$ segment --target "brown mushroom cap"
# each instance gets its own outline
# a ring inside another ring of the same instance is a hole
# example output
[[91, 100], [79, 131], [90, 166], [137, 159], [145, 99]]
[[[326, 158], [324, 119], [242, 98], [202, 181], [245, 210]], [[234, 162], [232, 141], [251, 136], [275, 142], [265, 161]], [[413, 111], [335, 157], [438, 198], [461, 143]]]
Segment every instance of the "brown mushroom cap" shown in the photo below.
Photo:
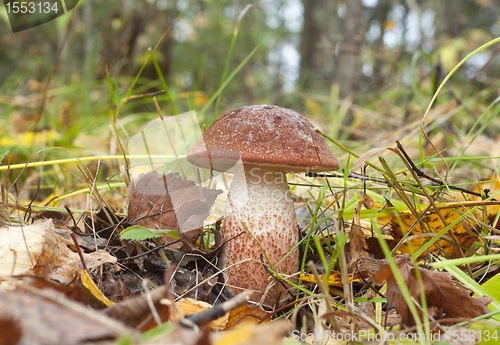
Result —
[[225, 163], [216, 164], [219, 162], [230, 162], [235, 160], [235, 151], [241, 155], [242, 163], [280, 167], [286, 172], [299, 172], [306, 171], [315, 172], [339, 170], [339, 163], [321, 135], [315, 131], [313, 125], [303, 116], [292, 110], [273, 105], [254, 105], [239, 108], [226, 113], [209, 127], [191, 149], [186, 157], [189, 162], [200, 167], [210, 168], [207, 150], [210, 152], [213, 168], [217, 170], [224, 170]]

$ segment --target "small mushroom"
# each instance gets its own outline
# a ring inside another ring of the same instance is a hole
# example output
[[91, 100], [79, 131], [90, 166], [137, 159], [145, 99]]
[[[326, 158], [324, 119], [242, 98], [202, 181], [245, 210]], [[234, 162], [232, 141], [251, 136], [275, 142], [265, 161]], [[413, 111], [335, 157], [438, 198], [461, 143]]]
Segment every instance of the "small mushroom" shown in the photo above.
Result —
[[[255, 290], [251, 300], [259, 302], [273, 280], [261, 265], [260, 256], [264, 251], [269, 261], [263, 256], [265, 265], [269, 264], [280, 274], [288, 275], [298, 272], [299, 262], [297, 245], [299, 236], [295, 212], [286, 177], [286, 172], [320, 172], [336, 170], [340, 167], [338, 162], [320, 134], [315, 131], [313, 125], [301, 115], [291, 110], [273, 105], [256, 105], [238, 108], [224, 115], [212, 124], [190, 150], [187, 156], [188, 161], [197, 166], [219, 170], [217, 166], [225, 166], [213, 162], [228, 162], [235, 150], [240, 154], [244, 169], [237, 170], [233, 178], [226, 205], [223, 232], [224, 240], [228, 241], [222, 250], [219, 267], [227, 269], [228, 278], [227, 285], [230, 292], [235, 295], [245, 289]], [[274, 305], [278, 296], [276, 287], [271, 287], [264, 300], [267, 305]], [[278, 284], [282, 297], [284, 289], [282, 285]], [[283, 261], [275, 267], [285, 257]]]

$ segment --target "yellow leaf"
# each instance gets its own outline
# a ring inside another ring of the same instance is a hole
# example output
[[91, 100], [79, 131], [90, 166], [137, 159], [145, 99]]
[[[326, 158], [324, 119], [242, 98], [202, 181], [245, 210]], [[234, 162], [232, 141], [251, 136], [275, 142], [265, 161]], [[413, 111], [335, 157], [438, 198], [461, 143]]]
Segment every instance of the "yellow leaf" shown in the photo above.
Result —
[[277, 321], [256, 325], [252, 325], [241, 328], [235, 330], [220, 332], [212, 335], [212, 344], [217, 345], [267, 345], [282, 344], [285, 336], [290, 334], [291, 330], [291, 323], [287, 320], [277, 320]]
[[252, 326], [248, 326], [246, 327], [237, 329], [237, 330], [232, 331], [228, 332], [224, 332], [224, 334], [222, 338], [215, 343], [215, 345], [231, 345], [240, 343], [250, 339], [253, 333]]
[[[189, 315], [196, 314], [214, 307], [210, 304], [205, 302], [190, 298], [183, 298], [177, 302], [177, 304], [184, 315]], [[213, 330], [224, 330], [228, 321], [229, 313], [227, 313], [224, 316], [211, 322], [209, 325]]]
[[245, 305], [243, 305], [231, 311], [227, 322], [226, 329], [236, 329], [243, 328], [249, 326], [266, 323], [270, 320], [272, 314], [265, 311], [257, 308], [253, 308]]
[[[425, 215], [419, 223], [415, 225], [416, 219], [414, 215], [408, 212], [403, 212], [399, 213], [400, 222], [396, 216], [391, 218], [394, 240], [398, 242], [403, 239], [404, 235], [408, 230], [412, 229], [408, 235], [411, 239], [409, 241], [414, 251], [427, 241], [445, 228], [445, 226], [452, 223], [461, 217], [460, 213], [453, 209], [441, 209], [440, 211], [446, 222], [445, 225], [439, 216], [436, 212], [430, 212]], [[449, 258], [455, 258], [462, 257], [459, 248], [453, 244], [453, 234], [460, 246], [469, 249], [478, 237], [472, 229], [477, 225], [467, 220], [461, 220], [447, 232], [435, 243], [428, 249], [431, 251], [444, 251]], [[401, 245], [399, 249], [403, 254], [409, 254], [410, 252], [407, 242]], [[461, 209], [462, 214], [466, 212], [466, 209]], [[424, 252], [421, 256], [426, 255]]]
[[196, 107], [200, 108], [204, 106], [208, 101], [209, 99], [206, 93], [202, 92], [198, 92], [200, 93], [197, 93], [194, 99], [195, 101]]
[[305, 105], [308, 113], [312, 115], [310, 116], [316, 116], [322, 113], [322, 108], [319, 102], [317, 102], [311, 99], [305, 99]]
[[81, 275], [81, 279], [82, 283], [92, 294], [96, 298], [107, 306], [115, 305], [113, 304], [115, 303], [111, 301], [106, 297], [105, 297], [95, 284], [88, 274], [86, 270], [82, 270]]
[[[336, 271], [332, 271], [330, 274], [328, 281], [329, 286], [343, 287], [342, 282], [341, 275], [340, 273]], [[314, 284], [318, 284], [315, 278], [312, 274], [301, 274], [300, 277], [302, 281], [309, 282]], [[352, 275], [348, 275], [348, 279], [349, 283], [352, 282], [357, 282], [361, 281], [358, 273], [356, 273], [353, 280]], [[324, 281], [323, 275], [320, 275], [320, 280]]]

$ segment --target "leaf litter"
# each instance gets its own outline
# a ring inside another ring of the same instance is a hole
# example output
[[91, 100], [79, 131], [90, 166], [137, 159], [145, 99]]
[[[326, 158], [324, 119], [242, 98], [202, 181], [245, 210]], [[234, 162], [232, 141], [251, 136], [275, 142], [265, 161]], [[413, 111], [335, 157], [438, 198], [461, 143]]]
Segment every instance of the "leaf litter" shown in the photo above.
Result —
[[[418, 268], [413, 265], [408, 256], [396, 255], [394, 260], [413, 301], [419, 302], [421, 298], [421, 290], [416, 272], [418, 269], [422, 278], [422, 286], [428, 308], [427, 312], [434, 320], [447, 319], [471, 319], [490, 312], [487, 306], [493, 299], [486, 297], [471, 297], [470, 291], [453, 282], [449, 273]], [[386, 297], [388, 305], [387, 309], [394, 307], [401, 316], [401, 322], [403, 326], [411, 327], [417, 325], [415, 321], [397, 283], [393, 272], [387, 260], [377, 260], [362, 258], [359, 264], [361, 272], [369, 277], [375, 285], [382, 285], [385, 281], [387, 284]], [[442, 320], [441, 325], [451, 325], [457, 321]], [[421, 308], [417, 308], [419, 318], [423, 317]]]

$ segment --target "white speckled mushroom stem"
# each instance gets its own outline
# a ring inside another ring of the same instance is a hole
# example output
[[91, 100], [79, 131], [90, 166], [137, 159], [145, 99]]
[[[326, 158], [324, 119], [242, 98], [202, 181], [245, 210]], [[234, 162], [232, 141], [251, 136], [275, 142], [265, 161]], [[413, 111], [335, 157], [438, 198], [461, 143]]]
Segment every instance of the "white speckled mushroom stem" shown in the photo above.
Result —
[[[226, 241], [236, 236], [223, 247], [220, 268], [231, 267], [227, 269], [229, 291], [235, 295], [245, 289], [250, 289], [256, 291], [252, 296], [252, 301], [259, 302], [269, 284], [274, 284], [274, 281], [261, 265], [259, 257], [262, 251], [257, 243], [244, 228], [242, 222], [258, 241], [267, 255], [273, 268], [298, 242], [298, 230], [295, 212], [285, 173], [279, 168], [272, 168], [264, 166], [247, 165], [234, 175], [226, 205], [223, 235]], [[295, 249], [276, 269], [277, 273], [292, 274], [298, 270], [298, 249]], [[265, 304], [274, 306], [277, 295], [276, 287], [272, 287], [265, 299]], [[278, 283], [282, 297], [285, 289]], [[249, 257], [253, 260], [238, 264]], [[264, 255], [264, 262], [268, 263]]]

